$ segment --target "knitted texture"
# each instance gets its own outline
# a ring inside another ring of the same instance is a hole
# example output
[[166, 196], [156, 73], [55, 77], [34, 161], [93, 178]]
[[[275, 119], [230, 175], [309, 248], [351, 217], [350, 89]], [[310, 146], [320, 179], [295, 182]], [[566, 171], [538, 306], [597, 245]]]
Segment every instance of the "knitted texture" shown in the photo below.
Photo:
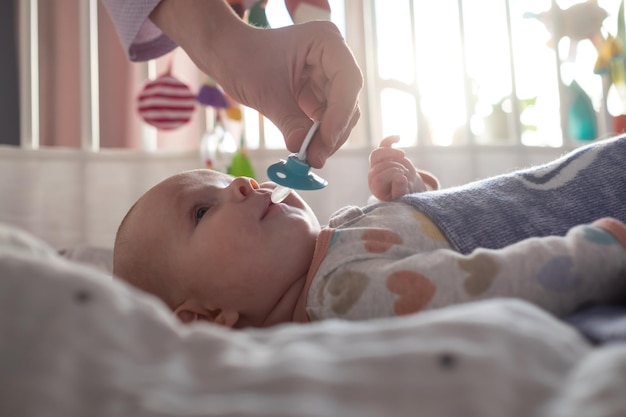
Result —
[[428, 216], [437, 224], [455, 249], [466, 254], [479, 247], [498, 249], [532, 236], [564, 235], [573, 226], [592, 222], [602, 217], [610, 216], [626, 222], [626, 137], [616, 137], [581, 147], [550, 163], [519, 171], [473, 182], [464, 186], [404, 196], [402, 200], [411, 204]]

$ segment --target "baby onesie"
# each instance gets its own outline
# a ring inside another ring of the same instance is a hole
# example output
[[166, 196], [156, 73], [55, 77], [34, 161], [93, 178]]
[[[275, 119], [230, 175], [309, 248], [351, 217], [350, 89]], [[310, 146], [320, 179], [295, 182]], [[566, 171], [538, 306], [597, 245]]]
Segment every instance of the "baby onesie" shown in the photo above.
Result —
[[574, 227], [567, 235], [530, 238], [501, 249], [477, 249], [466, 255], [452, 249], [436, 225], [410, 205], [393, 201], [362, 209], [351, 207], [333, 219], [320, 235], [314, 261], [307, 280], [305, 293], [294, 318], [298, 321], [319, 320], [333, 318], [361, 320], [410, 314], [425, 310], [496, 297], [511, 297], [527, 300], [558, 316], [563, 316], [591, 303], [607, 302], [626, 294], [626, 226], [614, 219], [602, 219], [592, 224]]
[[[625, 293], [624, 248], [626, 242], [622, 221], [626, 221], [626, 138], [618, 137], [584, 146], [548, 164], [471, 183], [465, 186], [408, 195], [396, 202], [379, 204], [361, 209], [348, 207], [334, 217], [320, 235], [314, 261], [308, 275], [305, 293], [298, 302], [294, 320], [320, 319], [335, 317], [354, 319], [386, 317], [492, 297], [513, 297], [526, 299], [559, 316], [568, 314], [588, 303], [603, 302]], [[605, 216], [619, 219], [595, 222]]]

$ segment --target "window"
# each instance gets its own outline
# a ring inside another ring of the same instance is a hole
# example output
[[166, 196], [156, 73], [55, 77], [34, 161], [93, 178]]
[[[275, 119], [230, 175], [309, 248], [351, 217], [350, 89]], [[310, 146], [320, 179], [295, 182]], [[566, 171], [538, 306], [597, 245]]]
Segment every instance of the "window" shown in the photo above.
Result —
[[[93, 149], [122, 147], [151, 150], [162, 149], [197, 149], [203, 135], [214, 127], [215, 115], [212, 109], [197, 105], [190, 122], [172, 131], [158, 131], [141, 120], [136, 110], [136, 99], [144, 83], [171, 68], [174, 75], [197, 92], [207, 80], [206, 76], [198, 71], [185, 53], [179, 48], [156, 60], [144, 64], [130, 63], [124, 54], [107, 12], [99, 0], [19, 0], [20, 48], [23, 111], [22, 136], [23, 147], [49, 146], [80, 147]], [[243, 108], [246, 139], [249, 148], [285, 149], [280, 132], [275, 126], [252, 109]], [[291, 25], [292, 21], [282, 0], [272, 0], [267, 3], [266, 15], [272, 27]], [[332, 19], [341, 30], [345, 31], [344, 0], [330, 0]]]
[[[496, 0], [476, 2], [468, 0], [427, 2], [415, 0], [367, 0], [364, 4], [366, 18], [364, 24], [372, 29], [366, 43], [370, 121], [373, 137], [401, 134], [401, 145], [484, 145], [573, 146], [617, 131], [613, 118], [623, 113], [623, 104], [617, 93], [620, 85], [611, 84], [611, 72], [601, 75], [594, 73], [598, 52], [610, 35], [617, 36], [620, 0], [599, 0], [597, 4], [569, 0]], [[558, 35], [555, 18], [563, 22], [562, 37]], [[552, 2], [558, 6], [559, 10], [551, 10]]]
[[[262, 147], [270, 149], [284, 149], [285, 145], [281, 134], [277, 127], [266, 118], [259, 117], [258, 111], [248, 108], [244, 108], [244, 119], [247, 145], [252, 149]], [[293, 23], [286, 9], [283, 1], [274, 0], [267, 3], [266, 11], [267, 17], [271, 27], [275, 28], [287, 26]], [[331, 21], [336, 24], [340, 31], [345, 35], [345, 15], [344, 0], [329, 0], [331, 11]]]
[[[361, 98], [362, 117], [346, 147], [367, 148], [388, 134], [401, 134], [401, 146], [432, 146], [517, 145], [557, 147], [575, 146], [588, 140], [621, 131], [618, 123], [626, 117], [626, 87], [623, 62], [616, 53], [602, 76], [595, 71], [599, 49], [606, 47], [610, 36], [623, 40], [626, 35], [619, 23], [621, 0], [582, 1], [578, 0], [452, 0], [430, 1], [408, 0], [330, 0], [332, 21], [340, 28], [364, 72], [367, 82]], [[22, 95], [37, 100], [30, 129], [22, 129], [29, 136], [41, 135], [41, 145], [84, 146], [89, 127], [100, 140], [102, 147], [124, 147], [150, 149], [196, 149], [206, 131], [212, 128], [215, 115], [198, 105], [191, 123], [173, 132], [158, 132], [142, 123], [135, 111], [135, 98], [143, 81], [162, 72], [173, 61], [175, 74], [197, 90], [205, 80], [180, 49], [148, 65], [130, 64], [125, 58], [105, 10], [96, 0], [66, 0], [57, 2], [20, 0], [20, 15], [30, 12], [29, 7], [40, 7], [38, 31], [20, 28], [21, 45], [27, 44], [24, 34], [37, 37], [40, 44], [32, 55], [22, 50], [21, 56], [33, 58], [40, 77], [32, 86], [37, 95], [22, 87]], [[285, 149], [277, 127], [251, 109], [243, 108], [243, 127], [248, 147], [252, 149]], [[99, 95], [91, 96], [92, 106], [85, 106], [84, 88], [78, 88], [86, 66], [98, 69]], [[282, 0], [268, 1], [266, 12], [272, 28], [292, 24]], [[98, 19], [89, 22], [96, 25], [97, 48], [85, 48], [79, 20], [92, 17], [97, 8]], [[555, 30], [554, 19], [564, 19], [563, 37]], [[22, 80], [34, 78], [22, 68]], [[86, 109], [97, 113], [91, 122], [87, 113]], [[84, 58], [87, 51], [100, 59]], [[21, 15], [20, 23], [32, 21]]]

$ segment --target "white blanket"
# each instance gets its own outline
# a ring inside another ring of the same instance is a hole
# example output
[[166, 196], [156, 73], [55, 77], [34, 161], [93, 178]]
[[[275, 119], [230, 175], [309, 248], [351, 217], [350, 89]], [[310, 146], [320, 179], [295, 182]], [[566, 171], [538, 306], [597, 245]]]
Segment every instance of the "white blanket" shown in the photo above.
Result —
[[626, 416], [626, 349], [622, 347], [593, 349], [574, 330], [529, 304], [511, 300], [495, 300], [428, 312], [405, 318], [357, 323], [329, 321], [311, 325], [287, 325], [265, 330], [231, 331], [208, 324], [183, 325], [177, 321], [160, 301], [112, 279], [106, 273], [61, 258], [45, 244], [20, 231], [1, 226], [0, 237], [0, 416], [329, 416], [456, 416], [479, 417], [552, 416]]

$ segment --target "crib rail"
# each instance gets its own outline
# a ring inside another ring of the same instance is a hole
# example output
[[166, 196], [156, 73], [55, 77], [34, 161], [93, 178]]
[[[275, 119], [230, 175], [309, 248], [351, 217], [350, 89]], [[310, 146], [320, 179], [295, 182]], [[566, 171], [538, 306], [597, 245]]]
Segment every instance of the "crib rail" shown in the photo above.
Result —
[[38, 0], [19, 0], [18, 5], [19, 48], [20, 110], [20, 145], [25, 148], [38, 149], [40, 144], [39, 121], [39, 57], [38, 26]]

